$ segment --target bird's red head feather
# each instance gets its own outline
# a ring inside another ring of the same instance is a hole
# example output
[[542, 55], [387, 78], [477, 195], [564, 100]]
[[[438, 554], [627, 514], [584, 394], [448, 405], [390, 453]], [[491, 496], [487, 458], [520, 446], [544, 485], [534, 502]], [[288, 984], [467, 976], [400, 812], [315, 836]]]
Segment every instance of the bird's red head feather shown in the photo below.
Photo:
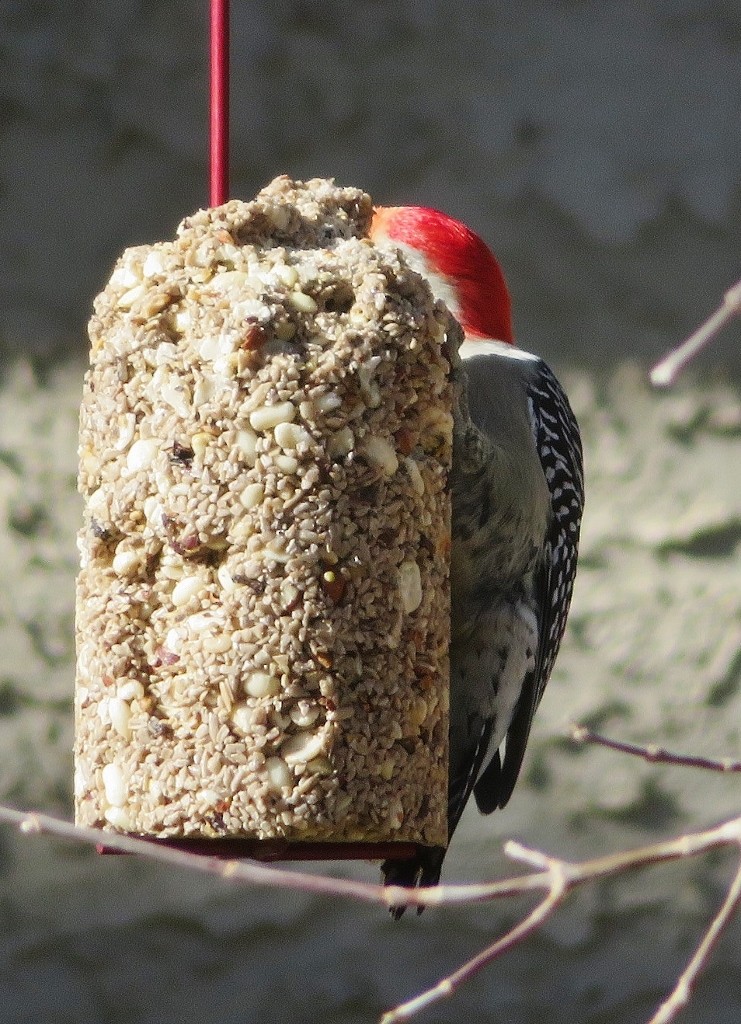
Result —
[[420, 255], [428, 275], [440, 278], [452, 291], [458, 307], [454, 311], [468, 337], [496, 339], [510, 343], [514, 342], [511, 315], [511, 302], [506, 282], [498, 261], [483, 240], [464, 224], [437, 210], [420, 207], [376, 207], [370, 233], [374, 242], [389, 241], [412, 250]]

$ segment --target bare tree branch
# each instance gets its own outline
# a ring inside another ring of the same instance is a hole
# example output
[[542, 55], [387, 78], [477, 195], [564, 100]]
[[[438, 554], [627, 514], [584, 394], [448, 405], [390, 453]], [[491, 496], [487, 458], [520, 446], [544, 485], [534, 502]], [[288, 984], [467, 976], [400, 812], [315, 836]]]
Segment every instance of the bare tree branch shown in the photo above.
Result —
[[[44, 833], [146, 857], [151, 860], [216, 875], [243, 884], [271, 886], [371, 902], [388, 907], [402, 905], [427, 906], [489, 901], [534, 892], [545, 892], [545, 896], [518, 924], [428, 990], [388, 1011], [382, 1018], [382, 1024], [389, 1024], [408, 1019], [434, 1003], [450, 996], [463, 984], [541, 927], [574, 889], [589, 882], [660, 863], [691, 857], [718, 847], [735, 846], [741, 851], [741, 816], [707, 829], [650, 845], [574, 864], [511, 841], [505, 845], [505, 854], [536, 869], [532, 873], [488, 883], [443, 886], [413, 890], [325, 877], [253, 863], [198, 855], [159, 842], [83, 827], [42, 813], [23, 812], [0, 805], [0, 822], [16, 824], [24, 834]], [[687, 1002], [697, 979], [719, 937], [741, 904], [741, 864], [724, 902], [675, 987], [648, 1024], [670, 1024]], [[624, 746], [608, 740], [603, 744], [622, 751]], [[694, 759], [689, 760], [693, 766], [708, 767]], [[640, 753], [640, 749], [628, 746], [627, 753]], [[582, 741], [593, 741], [588, 729]]]
[[623, 753], [639, 757], [652, 763], [661, 763], [707, 770], [722, 773], [734, 773], [741, 772], [741, 761], [730, 759], [719, 760], [681, 754], [670, 751], [652, 744], [645, 746], [614, 740], [579, 724], [572, 724], [571, 729], [571, 737], [576, 743], [598, 745]]
[[741, 279], [725, 293], [722, 304], [693, 334], [656, 364], [651, 371], [650, 376], [651, 383], [657, 387], [668, 387], [672, 385], [684, 367], [735, 317], [741, 314]]

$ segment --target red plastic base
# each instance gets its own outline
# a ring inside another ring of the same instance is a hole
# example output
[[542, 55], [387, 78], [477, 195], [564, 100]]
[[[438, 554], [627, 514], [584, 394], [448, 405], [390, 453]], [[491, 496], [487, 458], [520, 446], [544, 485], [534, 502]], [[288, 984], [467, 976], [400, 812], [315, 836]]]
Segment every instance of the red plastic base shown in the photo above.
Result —
[[[281, 840], [254, 840], [239, 838], [206, 838], [192, 837], [163, 839], [145, 836], [140, 836], [145, 841], [160, 844], [201, 855], [216, 857], [220, 859], [251, 859], [260, 861], [349, 860], [411, 860], [423, 847], [419, 844], [400, 842], [374, 843], [350, 842], [292, 842]], [[99, 843], [96, 848], [99, 854], [117, 854], [121, 852]]]

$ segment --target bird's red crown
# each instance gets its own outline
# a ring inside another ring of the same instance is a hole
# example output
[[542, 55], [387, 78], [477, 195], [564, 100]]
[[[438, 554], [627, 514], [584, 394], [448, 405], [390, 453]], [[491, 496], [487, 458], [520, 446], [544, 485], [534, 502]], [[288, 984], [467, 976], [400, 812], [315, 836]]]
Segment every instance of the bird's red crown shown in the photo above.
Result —
[[496, 258], [484, 241], [466, 225], [437, 210], [420, 207], [376, 207], [370, 234], [375, 241], [386, 239], [411, 248], [421, 255], [430, 271], [442, 278], [452, 288], [458, 303], [457, 317], [468, 337], [494, 339], [514, 343], [511, 315], [511, 301], [503, 272]]

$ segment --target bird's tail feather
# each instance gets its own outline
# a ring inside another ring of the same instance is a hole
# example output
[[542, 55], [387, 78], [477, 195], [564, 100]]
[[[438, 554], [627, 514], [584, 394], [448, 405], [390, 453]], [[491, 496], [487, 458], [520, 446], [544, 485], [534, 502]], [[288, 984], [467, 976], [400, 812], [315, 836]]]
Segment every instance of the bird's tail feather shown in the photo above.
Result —
[[[423, 848], [413, 859], [400, 861], [392, 860], [385, 860], [381, 867], [384, 885], [400, 886], [406, 888], [435, 886], [439, 883], [442, 865], [446, 851], [441, 848]], [[390, 907], [390, 912], [395, 920], [400, 920], [406, 908], [404, 905]], [[416, 909], [419, 915], [424, 908], [420, 906]]]

